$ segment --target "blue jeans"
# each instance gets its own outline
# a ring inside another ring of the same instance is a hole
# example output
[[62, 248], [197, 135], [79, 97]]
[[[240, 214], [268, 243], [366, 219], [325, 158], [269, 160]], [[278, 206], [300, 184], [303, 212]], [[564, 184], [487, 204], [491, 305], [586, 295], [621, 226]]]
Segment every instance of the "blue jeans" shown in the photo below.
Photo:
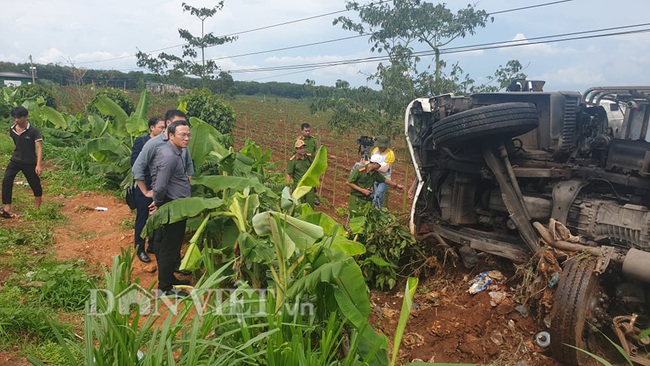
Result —
[[374, 189], [373, 204], [374, 205], [378, 208], [382, 208], [383, 204], [383, 201], [385, 193], [389, 186], [385, 183], [377, 183], [377, 181], [374, 185]]

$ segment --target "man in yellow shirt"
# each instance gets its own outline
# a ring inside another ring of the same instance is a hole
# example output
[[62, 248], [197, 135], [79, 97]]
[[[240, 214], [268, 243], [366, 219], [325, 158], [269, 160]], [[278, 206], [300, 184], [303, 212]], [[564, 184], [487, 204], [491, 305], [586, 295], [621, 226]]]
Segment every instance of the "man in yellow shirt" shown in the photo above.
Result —
[[[378, 169], [379, 173], [384, 176], [384, 179], [391, 180], [392, 170], [392, 165], [395, 161], [395, 156], [394, 152], [390, 147], [390, 139], [386, 136], [380, 136], [376, 138], [375, 147], [371, 150], [370, 155], [371, 157], [376, 154], [382, 157], [385, 164]], [[373, 191], [374, 194], [373, 199], [373, 204], [380, 209], [383, 205], [384, 196], [389, 186], [385, 183], [376, 182]]]

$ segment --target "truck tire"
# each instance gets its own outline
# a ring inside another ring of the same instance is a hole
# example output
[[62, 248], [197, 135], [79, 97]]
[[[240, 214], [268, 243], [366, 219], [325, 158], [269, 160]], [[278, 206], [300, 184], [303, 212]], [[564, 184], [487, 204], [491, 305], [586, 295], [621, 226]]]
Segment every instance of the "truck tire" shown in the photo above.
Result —
[[604, 293], [598, 277], [594, 272], [597, 262], [595, 258], [589, 258], [584, 260], [574, 259], [567, 262], [560, 277], [556, 291], [554, 295], [551, 317], [551, 350], [555, 358], [565, 364], [573, 366], [599, 365], [599, 362], [587, 354], [583, 350], [598, 354], [600, 350], [597, 330], [592, 329], [590, 323], [602, 308], [603, 304], [599, 300]]
[[433, 126], [432, 131], [433, 140], [436, 146], [445, 147], [452, 147], [470, 141], [494, 138], [507, 139], [529, 132], [539, 125], [539, 115], [534, 103], [512, 102], [484, 106], [475, 108], [452, 115], [441, 120]]

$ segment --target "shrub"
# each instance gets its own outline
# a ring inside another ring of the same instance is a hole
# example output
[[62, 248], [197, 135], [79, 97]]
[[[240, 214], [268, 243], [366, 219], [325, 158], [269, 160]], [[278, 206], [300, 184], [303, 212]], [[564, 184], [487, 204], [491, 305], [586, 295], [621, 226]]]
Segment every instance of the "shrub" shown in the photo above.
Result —
[[0, 118], [9, 117], [12, 108], [16, 106], [22, 105], [25, 101], [30, 100], [37, 102], [40, 97], [41, 99], [40, 103], [56, 109], [56, 102], [53, 92], [49, 89], [41, 85], [35, 84], [24, 84], [15, 89], [11, 88], [0, 88], [0, 114]]
[[123, 92], [117, 89], [105, 89], [96, 93], [94, 97], [87, 107], [88, 114], [95, 114], [100, 115], [106, 119], [108, 116], [101, 114], [95, 105], [98, 102], [99, 96], [103, 95], [107, 97], [113, 101], [121, 107], [127, 115], [131, 115], [135, 110], [135, 105], [133, 101], [129, 99], [127, 95]]
[[211, 125], [223, 134], [227, 134], [231, 132], [235, 122], [235, 114], [233, 108], [229, 105], [220, 100], [217, 96], [213, 95], [208, 89], [194, 90], [182, 100], [187, 103], [186, 107], [187, 113], [189, 117], [196, 117]]
[[39, 97], [42, 97], [46, 105], [53, 108], [57, 107], [55, 100], [54, 94], [50, 89], [38, 84], [23, 84], [17, 88], [17, 92], [14, 99], [15, 105], [21, 105], [26, 100], [35, 100]]
[[350, 219], [350, 225], [352, 232], [359, 235], [359, 241], [366, 244], [366, 253], [359, 258], [359, 264], [370, 288], [391, 289], [397, 284], [397, 276], [396, 269], [407, 266], [402, 261], [409, 258], [416, 242], [406, 226], [392, 213], [384, 209], [378, 209], [368, 203], [362, 210], [363, 216]]

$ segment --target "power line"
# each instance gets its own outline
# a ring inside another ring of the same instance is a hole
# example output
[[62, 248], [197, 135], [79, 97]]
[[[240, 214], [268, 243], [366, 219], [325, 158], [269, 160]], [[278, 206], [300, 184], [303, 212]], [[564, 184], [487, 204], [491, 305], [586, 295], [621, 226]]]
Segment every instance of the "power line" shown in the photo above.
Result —
[[558, 0], [560, 1], [555, 1], [546, 3], [533, 5], [524, 7], [516, 8], [509, 9], [495, 12], [488, 13], [489, 15], [493, 15], [505, 13], [510, 12], [535, 8], [542, 7], [557, 4], [574, 1], [572, 0]]
[[[220, 36], [221, 37], [229, 37], [273, 28], [297, 23], [342, 13], [350, 11], [346, 8], [345, 10], [341, 10], [317, 15], [298, 19], [274, 24], [242, 31], [232, 33]], [[111, 61], [134, 57], [137, 55], [132, 53], [132, 55], [122, 56], [108, 59], [80, 62], [77, 64], [83, 64], [103, 62]], [[143, 52], [149, 54], [173, 48], [180, 47], [187, 43], [183, 43], [175, 45], [148, 51]], [[387, 2], [392, 2], [392, 0], [382, 0], [377, 3], [377, 5]], [[323, 43], [332, 42], [330, 41], [323, 41]], [[366, 8], [367, 5], [361, 6]], [[565, 0], [569, 2], [573, 0]]]
[[273, 49], [269, 50], [253, 52], [244, 54], [240, 54], [236, 55], [219, 57], [210, 59], [210, 60], [215, 61], [224, 59], [228, 59], [240, 57], [260, 54], [281, 51], [305, 47], [330, 43], [362, 37], [367, 36], [367, 34], [362, 34], [360, 35], [352, 36], [335, 39], [304, 44]]
[[[650, 28], [592, 35], [587, 35], [575, 37], [567, 37], [572, 35], [585, 34], [610, 30], [623, 29], [650, 25], [650, 23], [644, 23], [642, 24], [602, 29], [568, 33], [556, 35], [537, 37], [526, 40], [513, 40], [480, 44], [474, 45], [441, 49], [440, 52], [444, 54], [459, 53], [498, 48], [505, 48], [518, 47], [539, 44], [605, 37], [630, 34], [650, 32]], [[277, 66], [262, 68], [254, 68], [230, 70], [229, 72], [234, 73], [265, 72], [324, 67], [331, 67], [352, 64], [371, 62], [385, 61], [389, 60], [389, 56], [377, 56], [372, 57], [315, 63], [292, 65]], [[413, 57], [426, 56], [434, 55], [435, 51], [428, 51], [414, 52]], [[561, 37], [566, 37], [568, 38], [554, 39], [547, 38], [558, 38]], [[530, 40], [538, 40], [531, 43]]]
[[[334, 42], [371, 35], [367, 33], [351, 37], [347, 37], [298, 45], [255, 52], [229, 56], [224, 56], [212, 59], [213, 61], [232, 58], [275, 52], [293, 49]], [[491, 15], [516, 11], [559, 4], [562, 3], [574, 1], [575, 0], [560, 0], [523, 7], [509, 9], [488, 13]], [[326, 15], [321, 15], [317, 16], [311, 17], [295, 21], [296, 22], [302, 21], [308, 19], [313, 19]], [[257, 29], [263, 29], [270, 28], [281, 25], [286, 23], [280, 23], [281, 24], [260, 28]], [[250, 32], [248, 31], [237, 33], [233, 33], [227, 36]], [[339, 12], [328, 13], [328, 15], [344, 12], [346, 11], [337, 11]], [[390, 2], [388, 1], [380, 1], [379, 4], [386, 2]], [[288, 25], [294, 21], [290, 22], [286, 22]]]
[[[220, 37], [229, 37], [273, 28], [297, 23], [350, 11], [346, 9], [293, 20], [256, 28], [232, 33]], [[212, 60], [217, 60], [266, 53], [311, 46], [321, 44], [328, 43], [350, 39], [351, 37], [346, 37], [333, 40], [322, 41], [300, 45], [263, 51], [259, 51], [247, 54], [240, 55], [220, 57]], [[561, 3], [570, 2], [574, 0], [558, 0], [524, 7], [508, 9], [494, 12], [488, 14], [492, 15], [540, 7], [554, 5]], [[86, 64], [106, 62], [136, 57], [136, 53], [130, 55], [122, 56], [106, 59], [89, 61], [77, 62], [77, 64]], [[187, 43], [183, 43], [143, 52], [149, 54], [166, 50], [183, 46]], [[375, 5], [379, 5], [388, 2], [392, 2], [392, 0], [381, 0]], [[365, 5], [361, 8], [369, 6]], [[359, 37], [364, 35], [359, 35]]]
[[[515, 40], [494, 42], [488, 43], [484, 43], [475, 45], [463, 46], [452, 47], [441, 50], [441, 53], [455, 53], [466, 48], [483, 47], [494, 45], [506, 45], [512, 43], [521, 43], [525, 41], [534, 41], [544, 39], [565, 37], [570, 36], [593, 33], [604, 32], [608, 31], [642, 27], [646, 26], [650, 26], [650, 23], [640, 23], [640, 24], [621, 26], [616, 27], [602, 28], [594, 30], [582, 31], [565, 33], [554, 35], [534, 37], [532, 38], [527, 38], [523, 40]], [[553, 42], [549, 40], [547, 43]], [[617, 35], [616, 33], [611, 35]]]

